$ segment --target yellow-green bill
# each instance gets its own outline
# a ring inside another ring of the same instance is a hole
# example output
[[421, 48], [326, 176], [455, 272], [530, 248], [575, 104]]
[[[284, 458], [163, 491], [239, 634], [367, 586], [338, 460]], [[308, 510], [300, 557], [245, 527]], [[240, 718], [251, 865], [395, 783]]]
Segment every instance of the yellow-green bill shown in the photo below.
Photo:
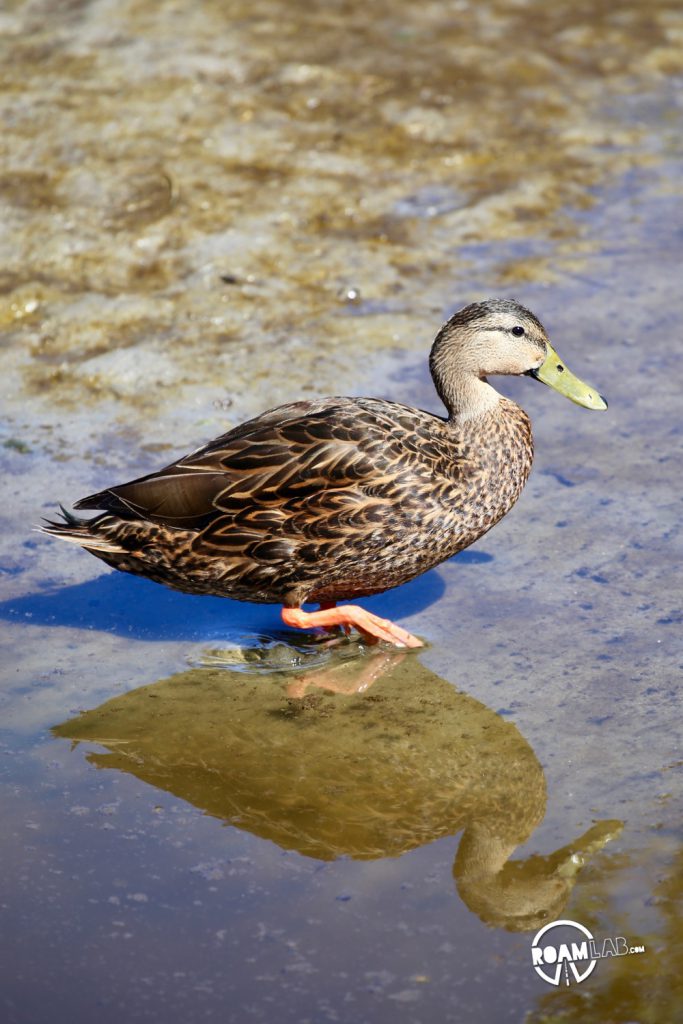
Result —
[[547, 343], [547, 356], [543, 364], [537, 369], [530, 371], [530, 375], [544, 383], [577, 404], [586, 408], [597, 410], [607, 410], [607, 401], [592, 387], [575, 376], [563, 363], [551, 345]]

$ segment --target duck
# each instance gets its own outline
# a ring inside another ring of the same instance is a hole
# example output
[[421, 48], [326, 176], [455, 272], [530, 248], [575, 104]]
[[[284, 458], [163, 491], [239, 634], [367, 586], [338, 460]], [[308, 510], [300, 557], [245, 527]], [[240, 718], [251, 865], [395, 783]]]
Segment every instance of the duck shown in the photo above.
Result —
[[606, 410], [606, 399], [570, 371], [555, 351], [539, 318], [514, 299], [494, 298], [468, 304], [453, 314], [437, 333], [428, 358], [431, 375], [446, 416], [380, 398], [330, 397], [290, 403], [260, 414], [158, 471], [80, 499], [72, 507], [99, 512], [87, 520], [61, 508], [61, 520], [44, 520], [41, 531], [81, 546], [110, 566], [188, 593], [221, 596], [243, 601], [280, 604], [283, 623], [292, 628], [358, 631], [363, 642], [405, 648], [423, 647], [423, 641], [396, 623], [372, 613], [354, 602], [406, 583], [476, 542], [511, 510], [528, 479], [534, 455], [530, 419], [520, 406], [498, 392], [488, 381], [493, 375], [528, 375], [589, 410]]

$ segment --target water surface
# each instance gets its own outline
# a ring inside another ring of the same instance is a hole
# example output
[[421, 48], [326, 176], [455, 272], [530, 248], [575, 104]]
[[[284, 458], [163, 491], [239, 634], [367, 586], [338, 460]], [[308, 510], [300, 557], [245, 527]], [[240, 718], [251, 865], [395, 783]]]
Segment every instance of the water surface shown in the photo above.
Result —
[[[93, 1], [65, 5], [13, 2], [0, 15], [5, 150], [0, 177], [3, 528], [0, 554], [3, 733], [2, 916], [7, 948], [0, 971], [4, 1016], [10, 1022], [193, 1020], [540, 1022], [674, 1022], [682, 1003], [680, 644], [680, 327], [681, 17], [676, 4], [529, 3], [333, 4], [109, 4]], [[344, 644], [330, 649], [286, 636], [274, 608], [179, 595], [104, 568], [85, 553], [29, 532], [39, 516], [98, 488], [149, 471], [269, 405], [321, 393], [377, 394], [437, 410], [425, 360], [431, 338], [450, 310], [487, 294], [514, 295], [539, 314], [566, 363], [608, 395], [609, 413], [593, 416], [525, 378], [500, 384], [533, 415], [537, 447], [535, 471], [517, 508], [474, 548], [410, 585], [368, 603], [429, 641], [424, 651], [403, 656]], [[549, 987], [531, 969], [530, 941], [543, 922], [563, 916], [646, 947], [645, 953], [601, 962], [582, 985]]]

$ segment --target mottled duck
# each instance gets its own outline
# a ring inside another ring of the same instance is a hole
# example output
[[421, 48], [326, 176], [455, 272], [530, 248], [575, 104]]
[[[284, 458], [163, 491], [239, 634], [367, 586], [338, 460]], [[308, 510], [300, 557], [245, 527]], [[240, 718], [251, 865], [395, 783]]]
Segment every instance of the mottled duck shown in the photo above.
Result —
[[[245, 601], [281, 603], [283, 622], [292, 627], [356, 627], [368, 642], [386, 641], [397, 646], [421, 647], [421, 641], [397, 625], [347, 601], [381, 592], [410, 580], [472, 544], [504, 516], [518, 498], [531, 470], [533, 446], [529, 417], [516, 403], [500, 395], [486, 380], [491, 374], [531, 375], [587, 409], [606, 409], [605, 399], [564, 367], [536, 316], [513, 300], [493, 299], [466, 306], [451, 317], [438, 333], [429, 355], [433, 383], [449, 415], [443, 417], [382, 399], [335, 397], [293, 403], [265, 412], [155, 473], [81, 499], [74, 508], [102, 510], [89, 521], [64, 512], [64, 522], [45, 522], [45, 532], [79, 544], [111, 566], [189, 593], [218, 595]], [[306, 601], [321, 605], [318, 611], [303, 611]]]

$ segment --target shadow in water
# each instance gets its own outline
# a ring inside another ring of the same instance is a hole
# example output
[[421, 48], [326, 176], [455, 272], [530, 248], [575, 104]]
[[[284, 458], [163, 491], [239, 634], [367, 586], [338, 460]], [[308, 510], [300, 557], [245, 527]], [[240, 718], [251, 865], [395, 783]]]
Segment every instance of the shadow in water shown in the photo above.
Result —
[[516, 726], [422, 666], [414, 655], [381, 652], [297, 673], [249, 673], [207, 668], [192, 669], [118, 697], [53, 729], [57, 737], [97, 743], [109, 752], [89, 752], [86, 759], [96, 767], [119, 769], [187, 801], [208, 814], [300, 854], [325, 861], [344, 856], [359, 859], [393, 857], [463, 830], [454, 866], [454, 878], [462, 900], [487, 924], [512, 930], [536, 930], [544, 920], [557, 918], [569, 898], [582, 864], [622, 829], [619, 821], [604, 821], [550, 856], [511, 861], [514, 850], [528, 839], [545, 814], [546, 788], [542, 767]]
[[[268, 631], [282, 626], [278, 608], [273, 605], [258, 605], [222, 598], [182, 594], [145, 579], [118, 572], [108, 572], [90, 581], [0, 602], [0, 619], [50, 626], [62, 626], [104, 631], [141, 639], [176, 640], [195, 640], [213, 636], [236, 636], [243, 631]], [[363, 601], [363, 605], [386, 617], [400, 619], [423, 611], [442, 596], [445, 586], [437, 571], [433, 570], [399, 588]], [[465, 562], [475, 563], [491, 561], [493, 557], [482, 552], [470, 552], [469, 557], [457, 556]]]

